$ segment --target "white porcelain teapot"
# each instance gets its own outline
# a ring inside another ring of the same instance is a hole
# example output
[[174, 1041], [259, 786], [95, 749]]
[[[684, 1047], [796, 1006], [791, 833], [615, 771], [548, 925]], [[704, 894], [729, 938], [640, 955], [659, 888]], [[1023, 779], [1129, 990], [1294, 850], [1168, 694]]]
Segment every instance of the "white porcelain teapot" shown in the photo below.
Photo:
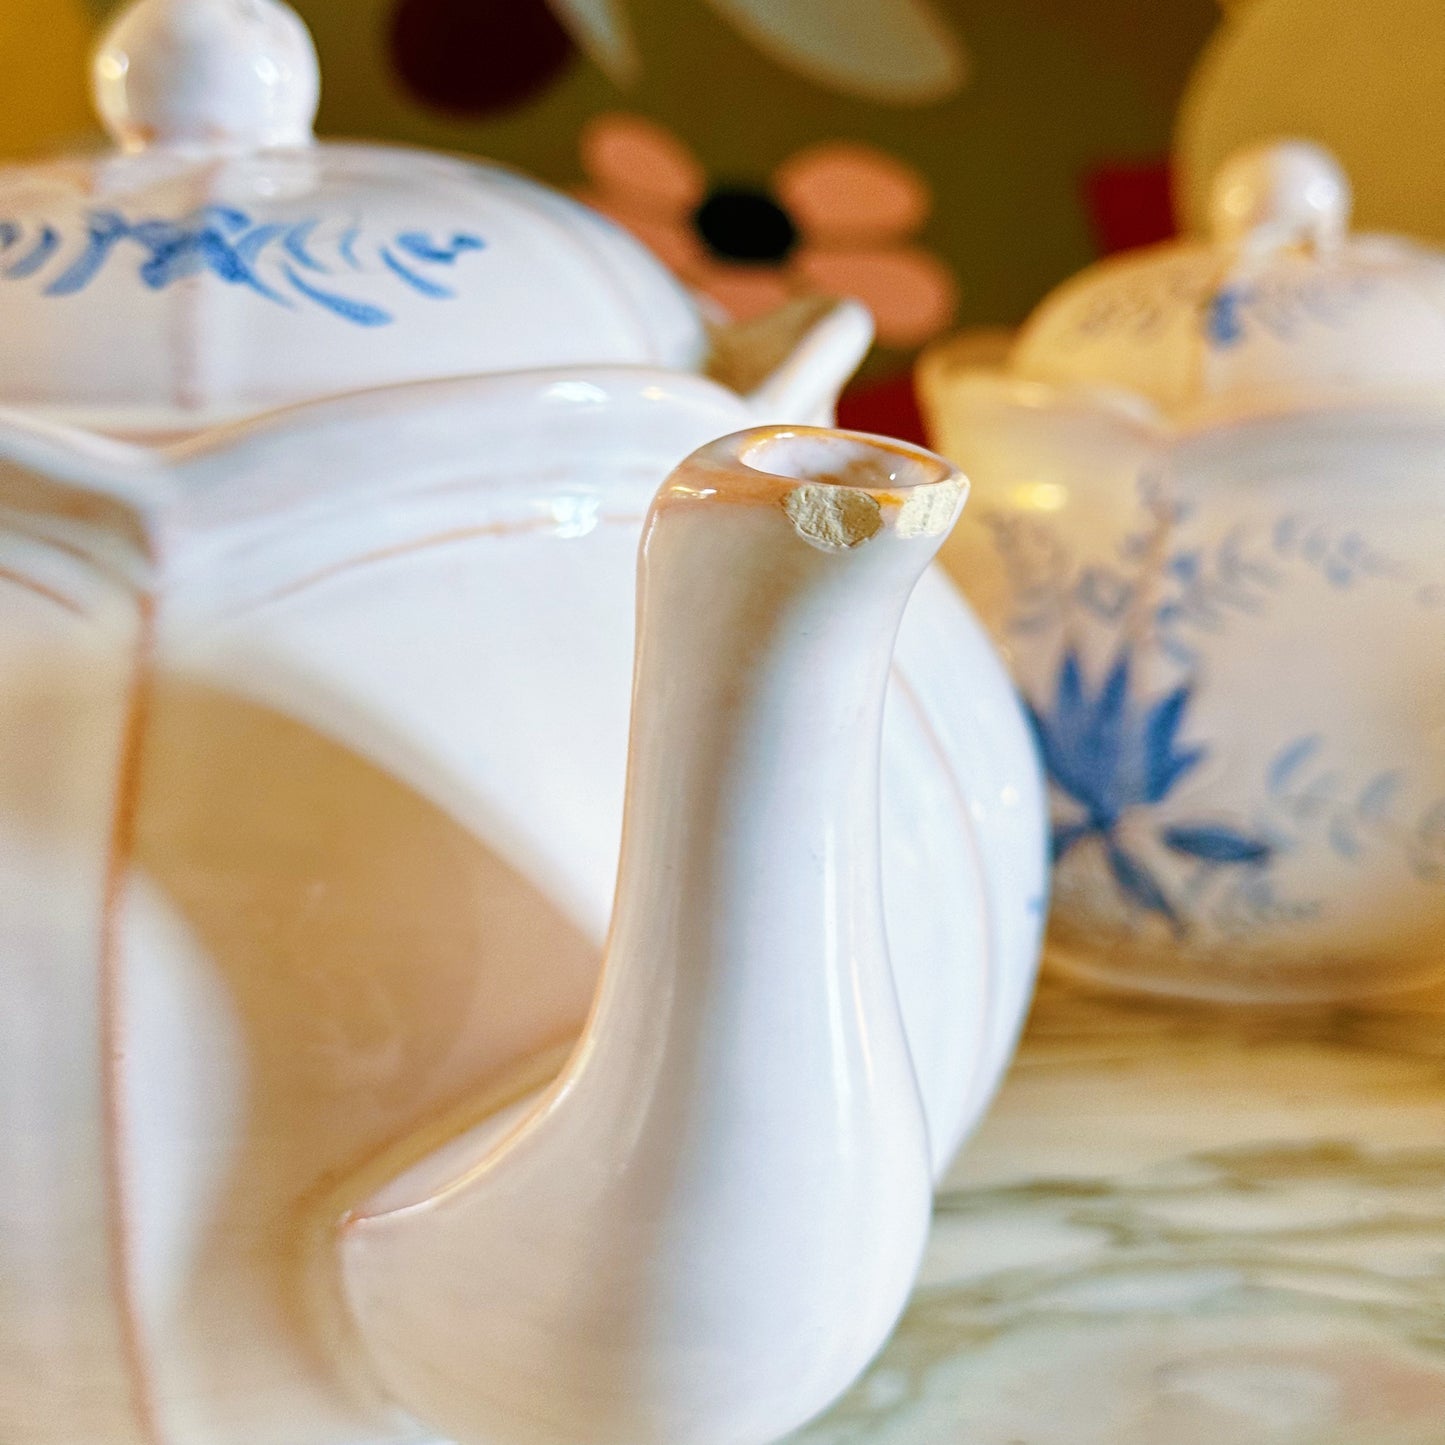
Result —
[[1042, 787], [1023, 716], [983, 634], [929, 562], [962, 503], [962, 481], [928, 453], [792, 423], [822, 420], [869, 338], [858, 307], [801, 308], [746, 332], [714, 332], [645, 252], [584, 210], [506, 171], [406, 152], [311, 143], [315, 61], [299, 22], [271, 0], [143, 0], [119, 19], [96, 61], [102, 110], [127, 152], [0, 174], [0, 674], [0, 1439], [7, 1445], [378, 1445], [417, 1441], [742, 1445], [774, 1439], [828, 1404], [862, 1368], [901, 1310], [922, 1250], [932, 1179], [979, 1117], [1007, 1059], [1031, 988], [1045, 886]]
[[936, 442], [970, 472], [976, 495], [947, 560], [1006, 654], [1033, 714], [1054, 797], [1055, 905], [1051, 953], [1071, 969], [1117, 985], [1231, 1000], [1331, 1000], [1423, 984], [1445, 968], [1445, 698], [1437, 676], [1445, 630], [1445, 565], [1438, 478], [1445, 463], [1445, 257], [1393, 237], [1348, 234], [1349, 184], [1331, 156], [1304, 142], [1283, 142], [1237, 155], [1216, 179], [1212, 233], [1102, 262], [1044, 301], [1000, 371], [958, 365], [946, 344], [924, 360], [919, 380]]

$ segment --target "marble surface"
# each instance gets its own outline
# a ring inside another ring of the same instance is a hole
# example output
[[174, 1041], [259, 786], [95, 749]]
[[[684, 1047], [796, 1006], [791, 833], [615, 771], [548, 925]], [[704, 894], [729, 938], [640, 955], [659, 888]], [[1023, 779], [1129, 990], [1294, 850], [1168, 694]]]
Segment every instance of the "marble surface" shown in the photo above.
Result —
[[1445, 994], [1396, 999], [1369, 1009], [1243, 1014], [1119, 1000], [1044, 983], [1020, 1055], [989, 1120], [956, 1164], [942, 1193], [924, 1278], [899, 1331], [867, 1377], [832, 1413], [795, 1438], [798, 1445], [1433, 1445], [1445, 1443]]

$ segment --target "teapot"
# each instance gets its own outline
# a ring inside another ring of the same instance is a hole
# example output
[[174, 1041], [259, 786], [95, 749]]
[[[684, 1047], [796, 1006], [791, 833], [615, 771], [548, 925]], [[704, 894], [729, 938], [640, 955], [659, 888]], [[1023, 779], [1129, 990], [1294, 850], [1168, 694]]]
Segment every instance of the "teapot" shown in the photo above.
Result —
[[930, 562], [963, 502], [965, 482], [927, 451], [819, 427], [870, 338], [861, 307], [807, 302], [744, 329], [718, 326], [627, 236], [565, 198], [496, 166], [311, 139], [317, 61], [301, 22], [275, 0], [142, 0], [121, 13], [96, 55], [97, 99], [118, 151], [0, 173], [0, 625], [5, 747], [0, 750], [0, 1158], [0, 1437], [9, 1445], [388, 1445], [410, 1441], [764, 1445], [826, 1407], [864, 1367], [900, 1313], [921, 1257], [933, 1182], [987, 1107], [1028, 1006], [1047, 887], [1042, 780], [1024, 716], [984, 633]]
[[1210, 237], [1184, 239], [1098, 263], [1046, 300], [1024, 328], [1002, 368], [971, 367], [945, 343], [923, 359], [918, 380], [934, 441], [971, 473], [976, 496], [947, 561], [1008, 659], [1045, 757], [1053, 803], [1054, 905], [1049, 955], [1065, 970], [1108, 986], [1226, 1001], [1329, 1002], [1423, 985], [1445, 967], [1445, 721], [1435, 673], [1445, 622], [1437, 479], [1445, 454], [1445, 256], [1395, 237], [1349, 234], [1350, 183], [1330, 154], [1304, 141], [1280, 141], [1237, 154], [1215, 179]]

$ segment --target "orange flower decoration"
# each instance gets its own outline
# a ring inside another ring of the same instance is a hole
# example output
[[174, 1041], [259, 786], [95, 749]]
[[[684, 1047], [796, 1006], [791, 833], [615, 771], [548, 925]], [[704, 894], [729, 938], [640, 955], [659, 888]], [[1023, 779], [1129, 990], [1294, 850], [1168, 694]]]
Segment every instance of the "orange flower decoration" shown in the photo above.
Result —
[[590, 183], [581, 198], [631, 231], [688, 285], [713, 301], [737, 321], [754, 318], [799, 295], [816, 294], [856, 297], [874, 312], [880, 343], [896, 348], [915, 348], [947, 328], [954, 314], [958, 288], [943, 260], [909, 241], [927, 218], [932, 198], [924, 178], [910, 166], [868, 145], [843, 141], [823, 143], [798, 152], [777, 169], [767, 188], [713, 183], [685, 143], [654, 122], [634, 115], [608, 114], [595, 118], [582, 133], [582, 162]]

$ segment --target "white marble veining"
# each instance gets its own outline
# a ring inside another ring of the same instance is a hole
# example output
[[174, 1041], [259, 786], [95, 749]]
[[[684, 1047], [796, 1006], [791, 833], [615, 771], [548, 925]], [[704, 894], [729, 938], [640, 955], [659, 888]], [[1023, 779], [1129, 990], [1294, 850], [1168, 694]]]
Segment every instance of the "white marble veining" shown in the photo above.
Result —
[[1417, 996], [1380, 1011], [1225, 1013], [1113, 1001], [1051, 984], [1041, 994], [1025, 1045], [993, 1114], [957, 1165], [939, 1202], [933, 1240], [920, 1288], [894, 1340], [842, 1406], [797, 1438], [813, 1445], [1424, 1445], [1445, 1440], [1445, 1044], [1441, 997]]

